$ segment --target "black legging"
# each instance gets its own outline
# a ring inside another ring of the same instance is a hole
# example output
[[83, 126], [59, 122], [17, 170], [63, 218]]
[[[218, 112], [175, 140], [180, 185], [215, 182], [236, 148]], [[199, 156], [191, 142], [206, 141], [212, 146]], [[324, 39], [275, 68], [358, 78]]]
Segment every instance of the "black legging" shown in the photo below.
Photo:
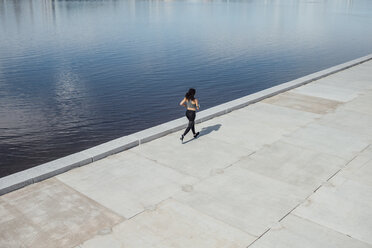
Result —
[[183, 135], [185, 136], [190, 130], [190, 128], [195, 136], [195, 129], [194, 125], [195, 123], [194, 121], [196, 116], [195, 111], [189, 110], [187, 110], [186, 113], [186, 117], [188, 118], [189, 122], [188, 126], [185, 131]]

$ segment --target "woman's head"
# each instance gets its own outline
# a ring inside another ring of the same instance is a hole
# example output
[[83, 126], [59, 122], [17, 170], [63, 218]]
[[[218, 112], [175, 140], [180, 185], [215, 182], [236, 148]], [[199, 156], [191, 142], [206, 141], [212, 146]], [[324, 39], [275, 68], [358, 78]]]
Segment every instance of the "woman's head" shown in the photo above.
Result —
[[194, 100], [194, 96], [196, 92], [196, 90], [192, 88], [190, 88], [186, 94], [185, 96], [187, 100]]

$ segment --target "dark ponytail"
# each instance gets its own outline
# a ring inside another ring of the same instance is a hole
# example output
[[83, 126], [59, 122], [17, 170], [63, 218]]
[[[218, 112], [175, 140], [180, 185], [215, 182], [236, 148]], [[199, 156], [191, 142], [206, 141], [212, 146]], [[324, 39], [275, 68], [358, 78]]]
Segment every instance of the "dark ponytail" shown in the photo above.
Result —
[[195, 99], [194, 96], [196, 92], [196, 90], [192, 88], [191, 87], [187, 93], [186, 92], [185, 98], [188, 100], [193, 100]]

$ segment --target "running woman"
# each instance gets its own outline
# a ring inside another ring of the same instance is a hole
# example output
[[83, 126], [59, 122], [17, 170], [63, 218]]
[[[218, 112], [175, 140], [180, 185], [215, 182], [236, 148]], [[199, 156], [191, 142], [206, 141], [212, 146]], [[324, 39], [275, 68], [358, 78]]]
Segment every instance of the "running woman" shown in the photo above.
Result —
[[196, 139], [199, 134], [199, 132], [195, 133], [195, 124], [196, 110], [199, 110], [199, 103], [197, 99], [195, 97], [196, 90], [192, 88], [190, 88], [188, 92], [186, 94], [184, 98], [180, 103], [181, 106], [185, 106], [187, 108], [186, 113], [186, 117], [188, 118], [189, 122], [187, 127], [184, 133], [181, 135], [180, 139], [183, 143], [183, 140], [185, 136], [190, 130], [191, 129], [193, 133], [194, 139], [195, 137]]

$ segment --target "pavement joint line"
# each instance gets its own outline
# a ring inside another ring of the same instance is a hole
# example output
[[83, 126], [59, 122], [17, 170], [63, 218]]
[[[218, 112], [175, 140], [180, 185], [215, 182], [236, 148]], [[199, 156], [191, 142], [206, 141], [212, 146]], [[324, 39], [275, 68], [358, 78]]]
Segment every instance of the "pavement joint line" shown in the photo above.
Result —
[[179, 193], [181, 191], [178, 191], [174, 193], [170, 196], [152, 205], [154, 208], [152, 209], [147, 206], [148, 207], [144, 206], [146, 212], [147, 211], [154, 211], [158, 210], [159, 206], [165, 202], [171, 200], [173, 200], [173, 197], [174, 195]]
[[245, 248], [249, 248], [251, 246], [262, 237], [272, 229], [270, 228], [269, 228], [265, 231], [257, 238], [250, 244]]
[[234, 164], [236, 164], [244, 159], [248, 158], [252, 155], [256, 153], [258, 151], [254, 151], [248, 155], [245, 155], [239, 158], [237, 161], [233, 162], [230, 164], [224, 167], [223, 166], [223, 170], [229, 169], [230, 168], [234, 166], [236, 165]]
[[[344, 165], [344, 167], [339, 169], [334, 173], [325, 181], [319, 185], [316, 189], [305, 198], [304, 199], [304, 200], [296, 205], [292, 210], [279, 220], [280, 223], [285, 217], [286, 217], [290, 214], [297, 208], [304, 203], [312, 196], [321, 188], [325, 185], [323, 185], [324, 182], [328, 182], [330, 180], [334, 177], [353, 160], [359, 155], [356, 155], [348, 162]], [[363, 149], [363, 150], [364, 151], [366, 148]]]
[[[306, 197], [305, 196], [304, 200], [299, 203], [291, 210], [281, 218], [278, 222], [280, 222], [284, 219], [290, 214], [297, 208], [301, 205], [303, 204], [312, 196], [322, 187], [323, 187], [323, 186], [324, 181], [323, 183], [322, 183], [311, 193]], [[326, 182], [328, 181], [342, 170], [342, 168], [341, 168], [328, 179], [324, 182]]]
[[343, 168], [341, 168], [339, 169], [326, 180], [326, 182], [328, 182], [338, 174]]
[[[74, 168], [82, 166], [111, 155], [134, 147], [143, 143], [151, 141], [182, 129], [186, 126], [182, 117], [174, 120], [149, 128], [127, 136], [122, 137], [71, 155], [52, 161], [40, 165], [2, 178], [0, 178], [0, 195], [2, 195], [34, 183], [39, 182], [65, 172]], [[372, 53], [368, 55], [343, 63], [325, 69], [272, 87], [210, 108], [199, 112], [196, 123], [200, 123], [244, 107], [262, 100], [310, 83], [317, 80], [366, 62], [372, 60]]]
[[314, 193], [324, 185], [320, 184], [316, 189], [305, 198], [304, 199], [304, 200], [300, 202], [292, 209], [280, 219], [279, 220], [278, 222], [280, 222], [284, 219], [290, 214], [297, 208], [304, 203], [313, 195], [314, 195]]
[[192, 206], [185, 203], [174, 198], [171, 199], [173, 200], [192, 209], [198, 213], [202, 215], [206, 216], [215, 220], [234, 229], [236, 229], [240, 231], [253, 237], [257, 237], [257, 235], [255, 235], [244, 230], [236, 226], [232, 225], [229, 223], [208, 214], [197, 209]]
[[321, 188], [324, 186], [324, 182], [328, 182], [331, 178], [342, 170], [343, 169], [339, 169], [338, 171], [333, 174], [330, 178], [325, 181], [321, 183], [320, 184], [315, 190], [306, 197], [305, 197], [303, 201], [297, 205], [294, 209], [292, 209], [290, 213], [289, 213], [281, 219], [280, 218], [279, 222], [287, 216], [292, 212], [298, 207], [303, 204], [312, 196]]
[[360, 151], [357, 156], [358, 156], [368, 149], [369, 149], [369, 146], [370, 148], [372, 144], [368, 144], [365, 148]]
[[358, 241], [365, 244], [369, 246], [371, 246], [371, 244], [359, 239], [337, 230], [319, 223], [310, 219], [300, 216], [294, 213], [293, 214], [293, 215], [305, 221], [310, 222], [315, 225], [331, 230], [343, 236], [346, 236]]
[[[291, 210], [281, 218], [278, 222], [279, 223], [283, 220], [289, 215], [293, 213], [293, 211], [303, 204], [312, 196], [322, 187], [323, 187], [323, 184], [320, 184], [314, 191], [305, 198], [304, 199], [304, 200], [299, 203]], [[336, 175], [343, 169], [341, 168], [328, 179], [326, 180], [328, 181]], [[334, 231], [336, 231], [335, 230], [325, 226], [321, 225], [320, 224], [315, 222], [318, 225], [325, 227]], [[266, 233], [266, 232], [262, 235], [251, 244], [251, 245], [255, 242]], [[353, 237], [343, 233], [340, 234], [346, 235], [354, 239]], [[302, 219], [304, 219], [308, 221], [314, 222], [305, 218]], [[301, 218], [302, 218], [302, 217], [295, 214], [294, 215]], [[349, 163], [357, 156], [355, 156], [352, 160], [347, 163]], [[248, 248], [250, 246], [249, 244]], [[364, 150], [367, 148], [363, 149]], [[268, 230], [269, 231], [271, 228]]]
[[341, 168], [332, 175], [326, 180], [327, 182], [331, 180], [333, 178], [341, 171], [344, 169], [354, 160], [366, 150], [370, 145], [370, 144], [368, 145], [359, 152], [352, 158]]
[[143, 213], [149, 210], [145, 209], [141, 211], [130, 217], [123, 221], [127, 221], [130, 220]]
[[128, 152], [132, 153], [139, 156], [143, 158], [151, 161], [161, 165], [166, 166], [157, 160], [149, 157], [144, 154], [136, 152], [136, 151], [129, 150]]
[[[312, 196], [321, 188], [323, 187], [323, 183], [321, 183], [316, 189], [305, 198], [304, 199], [304, 200], [299, 203], [291, 210], [281, 218], [278, 222], [280, 222], [293, 212], [296, 209], [303, 204]], [[338, 169], [335, 173], [331, 175], [332, 176], [325, 181], [326, 182], [327, 182], [338, 174], [343, 168]], [[352, 161], [359, 155], [356, 155], [348, 162], [344, 166], [344, 168]], [[366, 150], [369, 146], [369, 144], [367, 147], [362, 150], [362, 151]]]
[[[284, 219], [290, 214], [297, 208], [307, 200], [303, 201], [299, 203], [286, 214], [280, 219], [279, 220], [278, 222], [280, 222]], [[307, 199], [309, 196], [306, 198]]]
[[312, 192], [315, 193], [324, 185], [321, 184]]

